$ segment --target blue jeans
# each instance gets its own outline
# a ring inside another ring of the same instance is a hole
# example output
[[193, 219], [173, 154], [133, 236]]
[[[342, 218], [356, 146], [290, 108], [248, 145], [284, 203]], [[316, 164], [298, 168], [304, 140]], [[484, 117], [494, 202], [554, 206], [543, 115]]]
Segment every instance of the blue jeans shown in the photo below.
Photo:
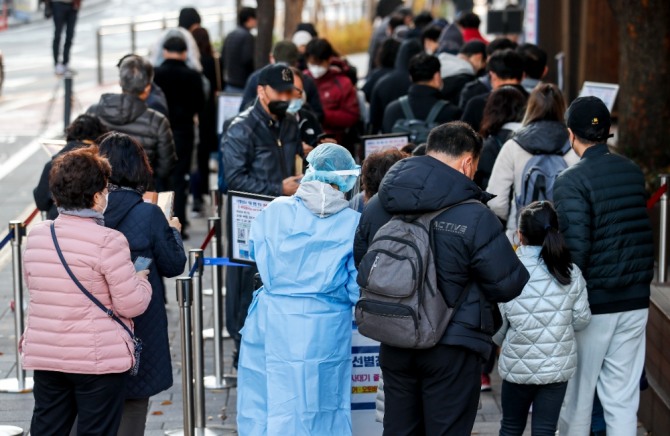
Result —
[[532, 429], [532, 436], [554, 436], [556, 431], [558, 419], [567, 387], [567, 382], [538, 385], [515, 384], [503, 380], [501, 396], [503, 415], [499, 436], [521, 436], [525, 429], [531, 403], [533, 406]]

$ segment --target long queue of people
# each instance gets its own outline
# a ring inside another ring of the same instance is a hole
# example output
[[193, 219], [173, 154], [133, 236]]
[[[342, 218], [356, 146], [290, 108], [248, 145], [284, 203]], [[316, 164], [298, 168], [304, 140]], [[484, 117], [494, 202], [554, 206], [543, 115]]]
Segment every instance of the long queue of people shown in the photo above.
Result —
[[[291, 39], [274, 45], [269, 65], [254, 72], [252, 54], [255, 9], [241, 8], [237, 29], [225, 39], [219, 66], [196, 10], [186, 7], [180, 15], [180, 28], [167, 30], [147, 59], [131, 54], [118, 62], [121, 94], [106, 94], [67, 129], [67, 146], [46, 166], [34, 195], [50, 220], [35, 226], [28, 238], [24, 269], [30, 296], [28, 324], [20, 345], [24, 367], [35, 371], [35, 407], [31, 429], [34, 434], [67, 434], [77, 416], [78, 434], [143, 434], [149, 398], [173, 385], [162, 278], [183, 273], [187, 196], [190, 186], [196, 212], [208, 187], [210, 153], [217, 149], [214, 94], [220, 89], [243, 94], [241, 113], [225, 123], [219, 150], [220, 188], [276, 197], [251, 225], [250, 240], [255, 267], [230, 269], [226, 277], [226, 327], [235, 341], [234, 366], [238, 372], [238, 433], [247, 434], [351, 435], [351, 324], [354, 305], [358, 322], [372, 315], [383, 321], [413, 320], [417, 330], [426, 308], [384, 303], [385, 288], [412, 278], [419, 284], [402, 295], [404, 299], [431, 283], [433, 296], [451, 308], [430, 346], [401, 346], [395, 335], [411, 334], [396, 324], [384, 333], [380, 351], [384, 434], [467, 435], [472, 431], [481, 390], [487, 390], [497, 354], [493, 341], [502, 347], [497, 369], [503, 378], [501, 436], [522, 434], [532, 403], [534, 434], [586, 435], [606, 429], [608, 435], [635, 435], [650, 283], [653, 273], [652, 235], [645, 207], [644, 179], [638, 166], [608, 149], [610, 113], [598, 98], [578, 98], [569, 107], [555, 84], [541, 82], [547, 71], [546, 54], [538, 47], [501, 38], [488, 43], [477, 30], [478, 18], [468, 13], [453, 23], [400, 9], [386, 17], [373, 35], [373, 69], [359, 92], [355, 69], [305, 22]], [[431, 265], [404, 269], [394, 248], [378, 249], [380, 239], [402, 240], [389, 224], [416, 227], [427, 214]], [[362, 157], [358, 144], [362, 133], [407, 133], [416, 143]], [[175, 190], [175, 218], [166, 219], [158, 207], [141, 201], [147, 190]], [[152, 263], [135, 273], [137, 258], [150, 258]], [[197, 136], [197, 172], [190, 171]], [[387, 283], [375, 294], [374, 283]]]

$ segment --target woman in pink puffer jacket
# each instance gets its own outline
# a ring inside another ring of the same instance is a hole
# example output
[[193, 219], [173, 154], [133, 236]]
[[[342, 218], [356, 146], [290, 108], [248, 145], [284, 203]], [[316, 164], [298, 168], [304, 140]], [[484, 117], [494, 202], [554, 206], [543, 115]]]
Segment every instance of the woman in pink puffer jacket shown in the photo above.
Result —
[[[125, 374], [134, 364], [134, 344], [128, 332], [91, 301], [73, 282], [59, 258], [51, 234], [51, 221], [36, 224], [28, 236], [24, 259], [24, 276], [30, 295], [27, 326], [20, 343], [23, 368], [34, 371], [34, 391], [35, 404], [30, 431], [36, 435], [67, 435], [78, 415], [78, 435], [116, 435], [122, 410]], [[61, 214], [54, 222], [56, 235], [64, 258], [75, 276], [90, 293], [132, 329], [131, 318], [144, 313], [150, 301], [151, 287], [146, 278], [148, 271], [135, 272], [127, 241], [122, 234], [103, 225], [103, 213], [107, 203], [107, 181], [112, 171], [107, 161], [97, 155], [97, 146], [66, 153], [55, 160], [50, 175], [50, 189]]]

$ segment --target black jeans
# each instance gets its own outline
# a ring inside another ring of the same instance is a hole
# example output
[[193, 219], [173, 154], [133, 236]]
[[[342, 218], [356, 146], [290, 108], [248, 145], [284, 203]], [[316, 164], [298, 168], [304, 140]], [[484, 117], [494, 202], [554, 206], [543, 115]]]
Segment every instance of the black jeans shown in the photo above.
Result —
[[226, 328], [234, 340], [236, 348], [233, 353], [233, 366], [237, 368], [239, 348], [240, 350], [241, 336], [240, 331], [244, 325], [249, 308], [253, 299], [254, 287], [254, 276], [258, 271], [255, 266], [244, 268], [229, 268], [227, 272], [226, 279], [225, 314]]
[[79, 436], [90, 436], [97, 435], [104, 436], [116, 434], [121, 420], [126, 373], [100, 375], [74, 374], [50, 371], [43, 371], [35, 370], [34, 375], [34, 386], [33, 393], [35, 402], [30, 431], [32, 435], [49, 436], [68, 435], [77, 415], [78, 416], [77, 431]]
[[526, 426], [530, 406], [533, 405], [532, 424], [532, 436], [554, 436], [556, 429], [561, 407], [567, 388], [567, 382], [538, 385], [515, 384], [503, 380], [501, 396], [503, 415], [499, 436], [507, 436], [522, 435]]
[[59, 63], [59, 57], [61, 36], [64, 26], [66, 30], [66, 35], [63, 50], [63, 56], [62, 63], [66, 65], [69, 64], [70, 52], [74, 35], [78, 11], [74, 8], [72, 3], [66, 3], [55, 1], [52, 4], [53, 17], [55, 28], [53, 43], [53, 52], [54, 64]]
[[186, 207], [188, 192], [188, 183], [186, 178], [190, 171], [191, 166], [194, 142], [194, 125], [183, 127], [173, 130], [173, 134], [178, 160], [172, 172], [171, 182], [175, 193], [174, 202], [174, 214], [180, 221], [185, 229], [188, 223], [186, 215]]
[[385, 401], [384, 428], [384, 436], [470, 436], [475, 421], [480, 393], [481, 359], [478, 354], [464, 348], [440, 345], [424, 350], [403, 349], [382, 344], [380, 348], [380, 365], [383, 373]]
[[140, 399], [125, 399], [123, 406], [123, 412], [121, 421], [118, 432], [118, 436], [143, 436], [145, 432], [147, 416], [148, 412], [149, 398], [144, 398]]

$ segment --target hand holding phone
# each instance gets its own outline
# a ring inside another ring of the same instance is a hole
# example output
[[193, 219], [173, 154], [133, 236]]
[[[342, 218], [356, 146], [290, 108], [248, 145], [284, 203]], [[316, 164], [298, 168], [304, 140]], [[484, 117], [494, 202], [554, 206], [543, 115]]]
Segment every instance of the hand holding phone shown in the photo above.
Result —
[[146, 270], [148, 270], [152, 262], [152, 259], [150, 258], [140, 256], [135, 259], [134, 265], [136, 272]]

